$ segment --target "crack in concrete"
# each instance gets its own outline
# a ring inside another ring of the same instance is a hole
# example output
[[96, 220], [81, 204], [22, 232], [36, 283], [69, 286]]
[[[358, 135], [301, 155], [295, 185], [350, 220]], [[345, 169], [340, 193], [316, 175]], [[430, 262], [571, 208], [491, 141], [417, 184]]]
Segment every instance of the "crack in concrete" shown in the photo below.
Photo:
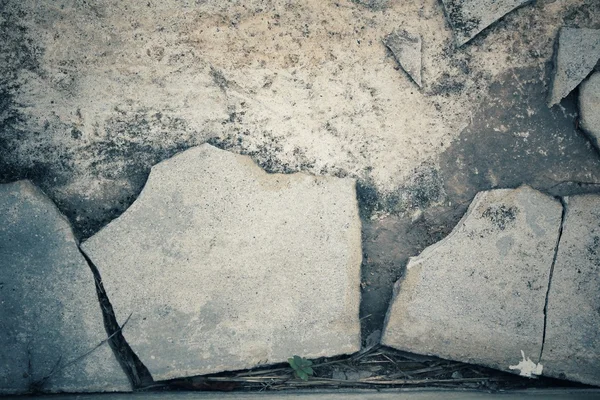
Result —
[[541, 363], [542, 358], [543, 354], [546, 337], [547, 321], [548, 308], [549, 296], [551, 288], [553, 275], [561, 240], [566, 216], [567, 205], [563, 197], [558, 197], [558, 199], [561, 203], [562, 206], [561, 221], [560, 225], [552, 262], [549, 275], [547, 290], [545, 298], [545, 303], [543, 311], [544, 317], [543, 328], [542, 341], [538, 363]]
[[98, 269], [84, 251], [79, 248], [80, 252], [86, 261], [94, 276], [95, 284], [98, 298], [102, 312], [105, 329], [109, 339], [109, 344], [114, 354], [130, 382], [134, 390], [150, 386], [154, 381], [149, 371], [136, 354], [127, 342], [122, 333], [121, 328], [118, 323], [112, 306], [104, 288], [100, 274]]

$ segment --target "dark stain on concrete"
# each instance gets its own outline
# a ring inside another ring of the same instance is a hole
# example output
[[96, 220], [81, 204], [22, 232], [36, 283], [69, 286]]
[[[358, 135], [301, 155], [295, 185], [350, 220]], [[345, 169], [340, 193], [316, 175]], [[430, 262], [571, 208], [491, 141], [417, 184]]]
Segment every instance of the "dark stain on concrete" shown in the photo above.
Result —
[[[575, 92], [563, 101], [560, 107], [546, 108], [545, 103], [550, 66], [544, 71], [533, 69], [517, 70], [506, 75], [492, 84], [490, 93], [483, 106], [460, 136], [440, 158], [440, 169], [442, 173], [446, 192], [454, 202], [470, 201], [478, 191], [502, 187], [517, 187], [522, 184], [527, 184], [535, 188], [546, 191], [565, 182], [600, 182], [600, 161], [597, 153], [586, 138], [576, 127], [577, 110]], [[547, 77], [541, 80], [542, 73]]]
[[[514, 188], [526, 184], [554, 196], [563, 196], [587, 193], [600, 193], [600, 157], [583, 134], [577, 128], [576, 92], [563, 100], [560, 107], [548, 109], [545, 102], [550, 66], [544, 70], [524, 69], [512, 71], [498, 78], [491, 86], [490, 94], [473, 118], [472, 122], [440, 157], [438, 174], [444, 196], [439, 196], [437, 202], [421, 202], [422, 216], [415, 221], [404, 214], [391, 215], [381, 219], [371, 219], [368, 211], [389, 206], [371, 186], [358, 187], [363, 220], [363, 238], [362, 297], [361, 310], [363, 337], [382, 327], [395, 282], [403, 276], [409, 257], [416, 256], [426, 247], [444, 238], [459, 221], [477, 192], [497, 188]], [[497, 210], [488, 213], [499, 229], [509, 224], [516, 214], [510, 210]], [[419, 179], [413, 190], [419, 192]]]
[[497, 229], [501, 230], [505, 230], [507, 226], [508, 226], [514, 222], [519, 211], [516, 207], [507, 207], [503, 205], [498, 206], [496, 205], [488, 207], [482, 214], [482, 217], [488, 219]]

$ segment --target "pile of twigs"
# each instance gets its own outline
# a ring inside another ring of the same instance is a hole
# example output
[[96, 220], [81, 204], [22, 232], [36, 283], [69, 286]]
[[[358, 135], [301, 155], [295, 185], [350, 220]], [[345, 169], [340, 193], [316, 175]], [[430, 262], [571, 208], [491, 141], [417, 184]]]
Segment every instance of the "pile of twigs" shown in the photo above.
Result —
[[381, 346], [374, 346], [349, 356], [316, 360], [313, 365], [314, 375], [305, 381], [296, 377], [291, 367], [285, 364], [281, 364], [275, 367], [258, 368], [253, 370], [223, 373], [207, 376], [200, 376], [158, 383], [147, 389], [218, 390], [226, 391], [235, 390], [277, 390], [319, 388], [393, 388], [410, 386], [433, 387], [474, 388], [492, 390], [502, 388], [513, 388], [539, 386], [549, 386], [547, 382], [535, 382], [531, 380], [489, 369], [472, 365], [401, 352]]

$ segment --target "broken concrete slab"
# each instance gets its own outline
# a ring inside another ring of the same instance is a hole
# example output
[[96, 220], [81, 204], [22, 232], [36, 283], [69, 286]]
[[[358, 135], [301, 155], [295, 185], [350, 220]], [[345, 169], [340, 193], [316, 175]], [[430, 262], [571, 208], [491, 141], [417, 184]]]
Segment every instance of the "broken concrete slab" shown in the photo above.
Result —
[[532, 1], [533, 0], [442, 0], [447, 19], [451, 26], [454, 34], [456, 44], [460, 47], [468, 42], [483, 30], [508, 13], [517, 8]]
[[544, 366], [544, 375], [600, 386], [600, 195], [582, 195], [565, 198], [565, 215], [560, 243], [558, 249], [548, 296], [547, 313], [547, 324], [544, 348], [541, 361]]
[[531, 359], [537, 361], [541, 351], [544, 323], [543, 312], [550, 271], [561, 222], [562, 207], [559, 201], [525, 186], [515, 189], [503, 189], [481, 192], [474, 199], [465, 215], [449, 236], [424, 250], [419, 256], [410, 259], [404, 278], [397, 282], [393, 299], [387, 314], [382, 343], [397, 349], [479, 364], [515, 373], [526, 374], [531, 371], [520, 371], [516, 366]]
[[412, 34], [404, 30], [398, 30], [393, 32], [384, 38], [383, 42], [386, 47], [388, 47], [402, 68], [419, 87], [422, 87], [421, 75], [422, 65], [421, 51], [422, 45], [421, 40], [421, 36], [417, 34]]
[[593, 69], [600, 58], [600, 29], [574, 28], [563, 27], [560, 30], [554, 56], [554, 73], [547, 103], [549, 108], [558, 103], [565, 97], [586, 78]]
[[579, 101], [580, 123], [581, 128], [585, 131], [590, 139], [596, 147], [600, 149], [600, 72], [595, 72], [585, 81], [581, 84], [579, 92]]
[[107, 338], [98, 301], [92, 272], [79, 251], [68, 221], [42, 192], [26, 180], [0, 186], [0, 316], [0, 394], [16, 394], [38, 390], [46, 392], [76, 392], [131, 391], [130, 383], [106, 342], [88, 355], [69, 366], [70, 362], [87, 353]]
[[186, 151], [153, 167], [147, 183], [139, 197], [125, 213], [83, 244], [83, 249], [99, 269], [119, 322], [134, 313], [124, 331], [125, 338], [157, 380], [253, 367], [258, 365], [285, 361], [294, 354], [310, 358], [356, 352], [360, 347], [359, 303], [360, 298], [361, 232], [354, 180], [296, 174], [267, 174], [248, 157], [221, 150], [209, 145], [203, 145]]

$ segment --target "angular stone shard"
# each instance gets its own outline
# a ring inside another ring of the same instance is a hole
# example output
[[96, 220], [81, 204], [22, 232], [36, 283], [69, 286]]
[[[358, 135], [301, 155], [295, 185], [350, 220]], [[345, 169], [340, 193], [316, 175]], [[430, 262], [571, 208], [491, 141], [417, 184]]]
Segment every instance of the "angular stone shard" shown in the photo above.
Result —
[[[15, 183], [0, 185], [0, 394], [23, 393], [35, 388], [48, 392], [76, 392], [131, 391], [129, 382], [107, 343], [72, 365], [62, 369], [63, 366], [83, 355], [107, 338], [101, 311], [96, 293], [93, 274], [79, 250], [67, 220], [44, 194], [27, 181], [20, 181]], [[46, 376], [50, 376], [41, 387], [36, 387]]]
[[397, 61], [403, 69], [419, 87], [422, 87], [421, 74], [422, 65], [421, 46], [421, 36], [416, 34], [412, 34], [404, 30], [397, 30], [386, 37], [383, 41], [384, 45], [390, 49]]
[[596, 385], [600, 385], [600, 195], [583, 195], [565, 198], [566, 210], [564, 223], [551, 283], [548, 300], [546, 338], [541, 362], [544, 366], [544, 375]]
[[585, 79], [594, 68], [600, 57], [600, 29], [574, 28], [568, 28], [564, 27], [560, 30], [554, 56], [554, 74], [548, 99], [548, 106], [551, 107], [557, 104]]
[[591, 75], [589, 79], [582, 83], [579, 90], [579, 99], [580, 125], [597, 148], [600, 149], [600, 72], [596, 72]]
[[133, 313], [123, 335], [157, 380], [249, 368], [262, 364], [282, 362], [295, 353], [308, 358], [356, 352], [360, 347], [359, 298], [361, 254], [361, 229], [353, 180], [295, 174], [268, 174], [245, 156], [237, 155], [205, 144], [184, 152], [153, 167], [147, 183], [139, 197], [125, 213], [83, 244], [83, 248], [100, 270], [105, 287], [120, 322]]
[[452, 28], [457, 46], [461, 46], [468, 42], [483, 30], [502, 17], [516, 8], [532, 1], [533, 0], [442, 0], [447, 18]]
[[515, 189], [502, 189], [479, 193], [472, 202], [466, 214], [448, 237], [424, 250], [419, 256], [410, 259], [404, 278], [396, 283], [395, 292], [386, 319], [382, 343], [397, 349], [484, 365], [503, 370], [524, 375], [539, 373], [542, 368], [538, 364], [543, 336], [544, 318], [543, 313], [550, 271], [561, 222], [562, 205], [558, 201], [526, 186]]

